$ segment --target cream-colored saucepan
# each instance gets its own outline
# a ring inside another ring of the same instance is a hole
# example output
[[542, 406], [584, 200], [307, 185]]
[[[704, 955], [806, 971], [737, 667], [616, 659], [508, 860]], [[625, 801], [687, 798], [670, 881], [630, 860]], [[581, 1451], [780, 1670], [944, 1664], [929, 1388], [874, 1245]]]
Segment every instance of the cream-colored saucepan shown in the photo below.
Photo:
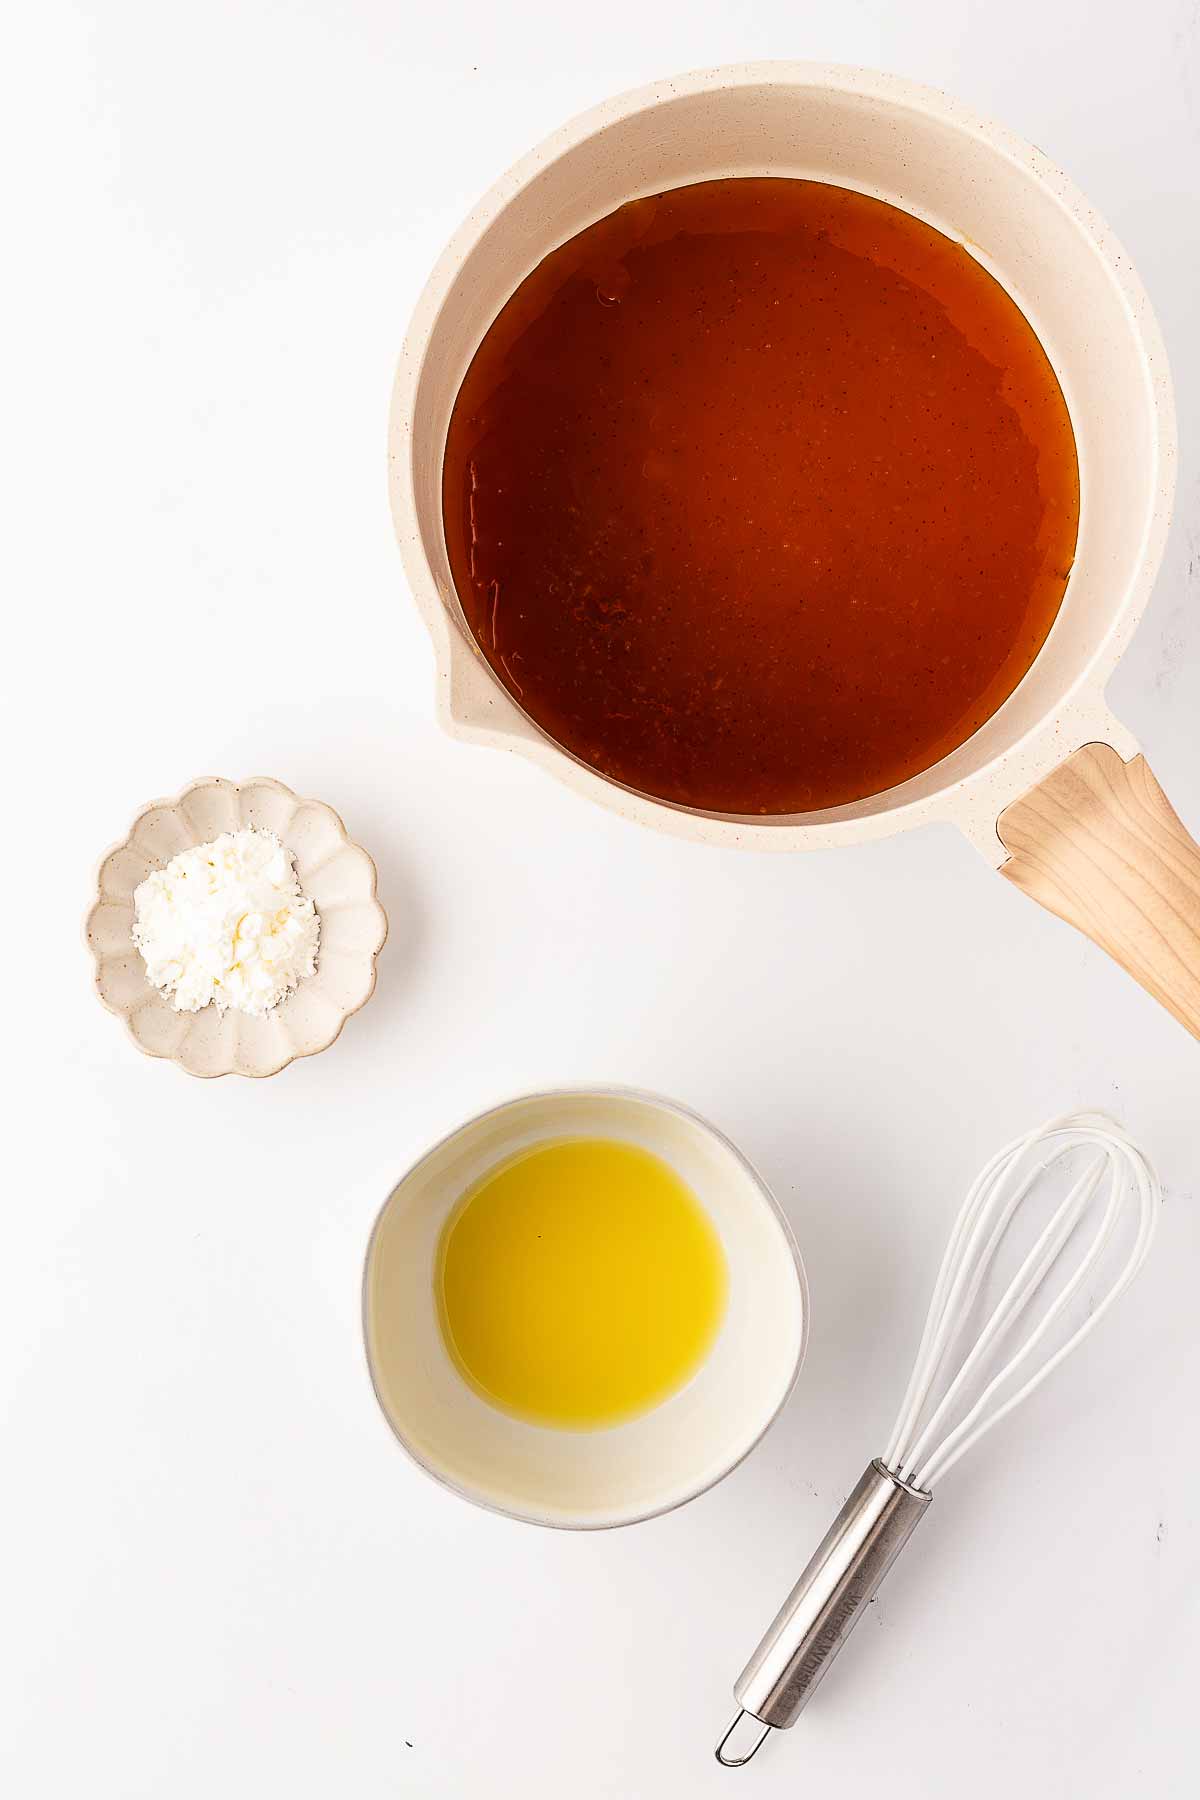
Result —
[[[1039, 151], [941, 94], [885, 75], [838, 67], [777, 63], [704, 71], [621, 96], [572, 122], [527, 156], [482, 199], [440, 259], [420, 300], [399, 365], [391, 421], [391, 496], [408, 575], [437, 650], [443, 721], [459, 737], [524, 751], [583, 792], [636, 820], [708, 843], [765, 848], [828, 848], [935, 820], [954, 820], [1008, 878], [1099, 942], [1191, 1030], [1200, 1036], [1200, 851], [1175, 816], [1129, 733], [1108, 712], [1103, 689], [1145, 606], [1164, 546], [1174, 484], [1174, 418], [1168, 367], [1157, 324], [1130, 261], [1079, 192]], [[490, 323], [520, 282], [550, 250], [629, 199], [687, 183], [729, 175], [784, 175], [827, 180], [892, 202], [965, 244], [1019, 303], [1049, 354], [1069, 406], [1080, 457], [1082, 504], [1077, 556], [1060, 616], [1032, 669], [1000, 710], [952, 755], [898, 787], [851, 804], [813, 813], [765, 818], [707, 814], [661, 803], [609, 782], [556, 745], [521, 710], [474, 647], [455, 596], [442, 529], [441, 474], [448, 419], [465, 370]]]

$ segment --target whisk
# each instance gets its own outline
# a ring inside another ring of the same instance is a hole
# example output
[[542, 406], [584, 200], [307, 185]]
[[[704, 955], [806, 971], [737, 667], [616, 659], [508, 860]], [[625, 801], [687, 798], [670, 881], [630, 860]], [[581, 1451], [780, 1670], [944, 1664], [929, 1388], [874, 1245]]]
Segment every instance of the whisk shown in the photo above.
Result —
[[[915, 1364], [885, 1454], [871, 1462], [734, 1686], [738, 1713], [716, 1749], [717, 1760], [728, 1768], [747, 1764], [772, 1730], [792, 1726], [930, 1503], [932, 1486], [1041, 1384], [1088, 1335], [1138, 1272], [1153, 1238], [1162, 1193], [1152, 1167], [1120, 1127], [1100, 1114], [1078, 1114], [1051, 1121], [1000, 1150], [977, 1176], [960, 1211], [942, 1262]], [[1095, 1151], [1048, 1221], [968, 1348], [963, 1342], [1013, 1216], [1049, 1169], [1079, 1150]], [[1075, 1271], [1006, 1361], [987, 1379], [1002, 1345], [1034, 1308], [1064, 1250], [1088, 1214], [1099, 1217], [1096, 1229]], [[1132, 1246], [1102, 1296], [1093, 1295], [1093, 1283], [1127, 1212], [1136, 1217]], [[1075, 1299], [1094, 1301], [1082, 1322], [1051, 1352], [1047, 1348]], [[740, 1754], [731, 1748], [745, 1719], [751, 1740]]]

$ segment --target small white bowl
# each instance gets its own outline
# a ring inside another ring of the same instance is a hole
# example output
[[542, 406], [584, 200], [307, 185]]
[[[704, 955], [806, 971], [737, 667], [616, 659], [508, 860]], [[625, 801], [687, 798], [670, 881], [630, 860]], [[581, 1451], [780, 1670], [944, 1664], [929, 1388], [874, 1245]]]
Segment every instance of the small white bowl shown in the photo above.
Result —
[[[365, 1004], [374, 989], [376, 958], [387, 936], [387, 918], [376, 897], [376, 869], [369, 853], [351, 841], [339, 816], [322, 802], [300, 798], [278, 781], [260, 777], [238, 784], [211, 777], [195, 783], [174, 799], [154, 803], [137, 817], [126, 839], [103, 857], [97, 876], [97, 897], [85, 923], [86, 939], [94, 960], [97, 992], [104, 1006], [123, 1018], [136, 1045], [148, 1055], [172, 1060], [193, 1076], [214, 1077], [232, 1073], [258, 1078], [274, 1075], [294, 1060], [324, 1050], [336, 1039], [346, 1019]], [[210, 1005], [196, 1013], [179, 1012], [149, 981], [141, 954], [133, 942], [134, 890], [152, 871], [164, 867], [179, 851], [248, 826], [270, 829], [294, 855], [298, 879], [320, 915], [320, 939], [316, 970], [267, 1015], [256, 1017]]]
[[[464, 1499], [521, 1520], [554, 1527], [599, 1528], [629, 1524], [670, 1510], [716, 1484], [748, 1454], [774, 1420], [795, 1384], [806, 1346], [809, 1308], [804, 1269], [788, 1224], [763, 1181], [731, 1143], [697, 1115], [670, 1101], [629, 1089], [558, 1091], [516, 1099], [472, 1120], [438, 1144], [404, 1176], [381, 1209], [368, 1245], [362, 1295], [368, 1368], [383, 1412], [400, 1443], [425, 1471]], [[595, 1431], [556, 1430], [523, 1422], [490, 1406], [463, 1381], [445, 1347], [436, 1313], [435, 1272], [439, 1236], [456, 1200], [490, 1168], [540, 1140], [602, 1136], [640, 1145], [669, 1162], [704, 1206], [719, 1234], [730, 1274], [727, 1307], [716, 1344], [691, 1380], [665, 1402], [633, 1420]]]

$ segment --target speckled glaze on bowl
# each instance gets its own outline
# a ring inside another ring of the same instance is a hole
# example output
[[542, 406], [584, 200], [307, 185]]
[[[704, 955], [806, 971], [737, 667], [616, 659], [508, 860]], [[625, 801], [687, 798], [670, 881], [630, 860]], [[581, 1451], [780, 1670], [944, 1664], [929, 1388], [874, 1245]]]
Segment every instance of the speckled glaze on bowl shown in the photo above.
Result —
[[[172, 1060], [190, 1074], [208, 1079], [230, 1073], [259, 1078], [276, 1074], [294, 1060], [323, 1051], [337, 1038], [347, 1018], [364, 1005], [375, 988], [376, 958], [387, 936], [387, 918], [376, 896], [376, 868], [369, 854], [350, 839], [340, 818], [328, 805], [298, 796], [276, 780], [258, 777], [238, 784], [211, 777], [196, 782], [174, 799], [155, 802], [140, 813], [125, 840], [107, 852], [98, 869], [96, 899], [85, 921], [86, 940], [94, 961], [97, 993], [108, 1010], [123, 1018], [136, 1045], [147, 1055]], [[135, 888], [153, 871], [164, 867], [181, 850], [249, 826], [272, 830], [294, 855], [298, 879], [320, 915], [320, 942], [316, 971], [271, 1012], [259, 1018], [209, 1005], [197, 1013], [178, 1012], [149, 982], [142, 957], [132, 940]]]

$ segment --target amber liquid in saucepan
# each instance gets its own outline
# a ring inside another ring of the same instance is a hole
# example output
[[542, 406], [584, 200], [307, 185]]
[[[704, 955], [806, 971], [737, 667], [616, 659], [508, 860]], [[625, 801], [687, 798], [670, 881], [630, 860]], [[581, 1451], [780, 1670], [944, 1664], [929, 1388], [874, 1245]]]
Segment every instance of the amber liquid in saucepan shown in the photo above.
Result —
[[1044, 350], [1013, 300], [964, 248], [901, 210], [853, 192], [807, 180], [746, 178], [707, 182], [627, 204], [545, 258], [492, 324], [466, 375], [450, 421], [443, 480], [444, 523], [457, 594], [483, 654], [526, 712], [557, 742], [606, 776], [649, 795], [710, 811], [771, 814], [825, 808], [882, 791], [928, 767], [969, 737], [1009, 696], [1039, 652], [1061, 603], [1075, 548], [1080, 494], [1074, 437], [1063, 396]]

